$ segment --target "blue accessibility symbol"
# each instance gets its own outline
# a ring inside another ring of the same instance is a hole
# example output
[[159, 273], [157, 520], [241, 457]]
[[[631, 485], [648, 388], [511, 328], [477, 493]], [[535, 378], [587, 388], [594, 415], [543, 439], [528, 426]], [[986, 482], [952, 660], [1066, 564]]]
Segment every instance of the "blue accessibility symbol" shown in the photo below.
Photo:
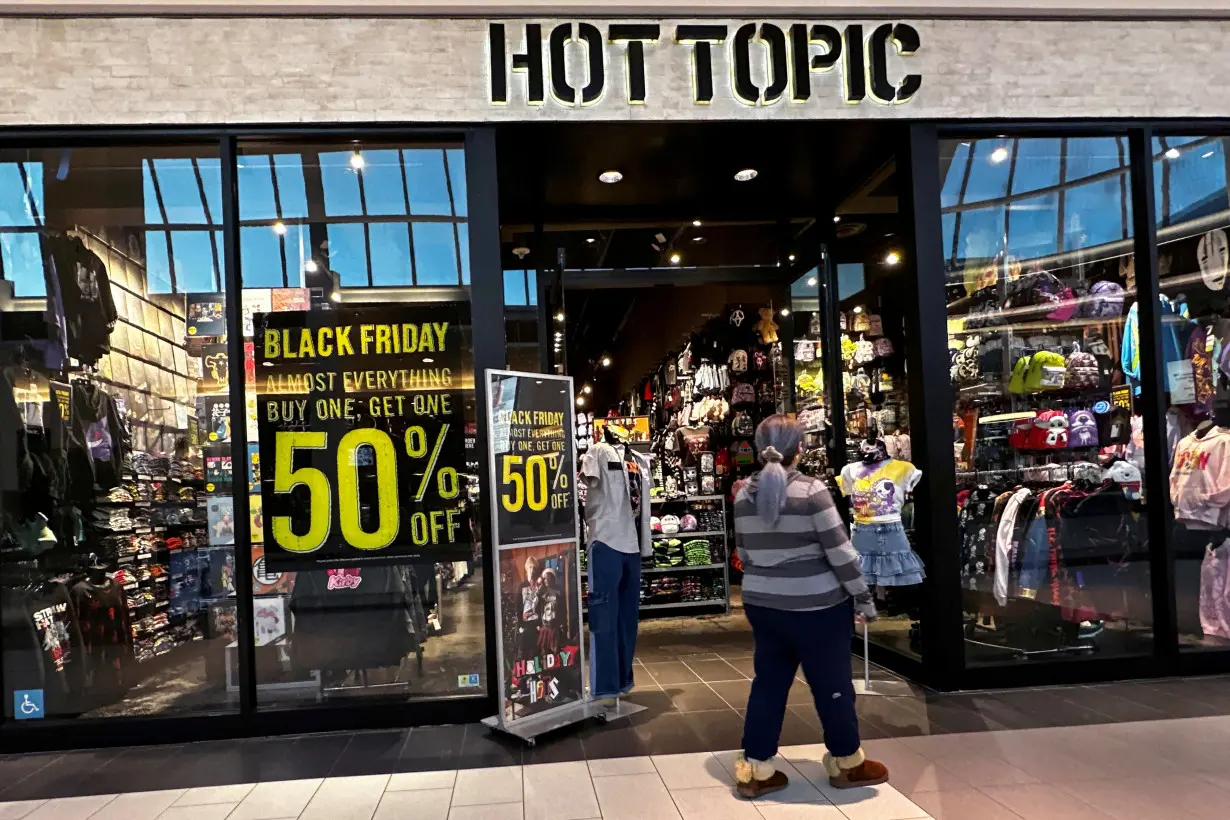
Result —
[[42, 689], [36, 690], [17, 690], [13, 692], [14, 704], [14, 720], [42, 719], [44, 715], [44, 693]]

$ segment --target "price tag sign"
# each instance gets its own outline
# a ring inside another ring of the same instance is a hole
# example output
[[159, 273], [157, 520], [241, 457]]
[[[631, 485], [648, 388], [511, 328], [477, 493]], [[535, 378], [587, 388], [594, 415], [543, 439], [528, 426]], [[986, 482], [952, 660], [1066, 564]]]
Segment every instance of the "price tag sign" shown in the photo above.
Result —
[[526, 373], [509, 373], [488, 371], [491, 419], [490, 440], [495, 475], [497, 544], [501, 546], [548, 541], [577, 539], [577, 513], [571, 380]]
[[469, 371], [464, 367], [462, 330], [456, 320], [468, 308], [435, 304], [428, 306], [362, 307], [325, 311], [289, 311], [254, 315], [259, 460], [266, 567], [281, 570], [418, 560], [451, 561], [469, 558], [471, 538], [464, 481], [464, 388], [471, 388]]

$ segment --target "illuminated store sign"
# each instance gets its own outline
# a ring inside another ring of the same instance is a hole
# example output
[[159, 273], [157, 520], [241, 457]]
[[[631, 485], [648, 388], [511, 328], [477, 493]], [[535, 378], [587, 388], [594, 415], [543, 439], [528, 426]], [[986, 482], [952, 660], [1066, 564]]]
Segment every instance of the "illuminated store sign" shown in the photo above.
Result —
[[[813, 95], [813, 75], [839, 74], [842, 100], [855, 105], [868, 98], [883, 105], [909, 102], [923, 84], [921, 75], [908, 73], [893, 77], [889, 65], [891, 55], [909, 58], [920, 49], [918, 30], [905, 23], [887, 23], [871, 27], [853, 23], [840, 28], [828, 24], [750, 22], [736, 27], [722, 24], [681, 24], [667, 27], [656, 23], [563, 23], [546, 27], [540, 23], [519, 24], [494, 22], [489, 25], [490, 95], [492, 104], [503, 105], [516, 98], [534, 106], [544, 104], [548, 93], [562, 106], [589, 106], [603, 99], [612, 83], [623, 83], [627, 104], [644, 104], [653, 93], [647, 81], [646, 64], [650, 49], [678, 51], [677, 59], [690, 62], [693, 104], [706, 105], [714, 100], [715, 84], [723, 81], [715, 64], [715, 49], [725, 50], [731, 95], [748, 106], [770, 106], [784, 102], [806, 103]], [[574, 59], [585, 69], [570, 72]]]

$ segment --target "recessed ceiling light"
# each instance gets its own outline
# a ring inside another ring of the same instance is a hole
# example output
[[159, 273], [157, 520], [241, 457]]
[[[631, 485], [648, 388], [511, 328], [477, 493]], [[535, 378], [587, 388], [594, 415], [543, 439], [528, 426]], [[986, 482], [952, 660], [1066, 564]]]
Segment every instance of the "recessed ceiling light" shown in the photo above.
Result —
[[609, 355], [605, 355], [600, 359], [600, 364], [604, 367], [610, 367], [612, 363], [612, 359]]
[[901, 255], [895, 251], [890, 251], [886, 256], [884, 260], [885, 264], [892, 266], [899, 264], [901, 260]]
[[861, 306], [855, 306], [852, 311], [856, 314], [862, 313], [863, 311], [863, 307]]
[[1001, 146], [994, 149], [990, 155], [990, 160], [995, 163], [1001, 163], [1009, 157], [1009, 150], [1005, 147]]
[[349, 164], [352, 169], [359, 171], [365, 167], [365, 159], [360, 152], [360, 151], [356, 150], [349, 159]]
[[578, 396], [576, 399], [576, 405], [579, 407], [584, 407], [585, 403], [585, 398], [582, 396]]
[[681, 255], [678, 253], [673, 253], [670, 257], [670, 263], [678, 265], [681, 261]]
[[758, 172], [756, 169], [748, 168], [738, 171], [734, 176], [734, 180], [742, 182], [749, 181], [754, 179], [758, 176]]
[[693, 236], [691, 241], [698, 244], [706, 242], [706, 238], [703, 236]]
[[332, 291], [330, 299], [335, 302], [341, 302], [342, 296], [340, 291]]
[[1170, 148], [1165, 152], [1165, 156], [1170, 159], [1176, 159], [1180, 157], [1180, 151], [1176, 148]]
[[1213, 156], [1215, 152], [1211, 150], [1203, 154], [1202, 153], [1202, 158], [1208, 158]]
[[840, 215], [835, 215], [832, 221], [835, 223], [839, 223], [842, 219]]
[[807, 286], [816, 286], [818, 282], [817, 277], [810, 277], [807, 281]]
[[616, 170], [609, 170], [599, 174], [599, 181], [609, 184], [619, 183], [623, 178], [622, 173]]
[[556, 321], [561, 322], [565, 321], [565, 315], [562, 311], [556, 313], [554, 317]]
[[788, 260], [792, 262], [796, 260], [796, 256], [795, 254], [791, 254], [788, 256]]
[[430, 357], [424, 357], [422, 360], [423, 363], [434, 363], [434, 359]]
[[596, 238], [592, 237], [587, 237], [585, 241], [589, 244], [593, 244], [597, 242]]
[[588, 384], [585, 384], [582, 389], [583, 393], [588, 394], [592, 393], [592, 386]]
[[280, 236], [284, 236], [287, 232], [287, 228], [283, 222], [279, 221], [273, 223], [272, 228], [273, 231]]
[[319, 267], [317, 262], [313, 259], [307, 259], [304, 264], [304, 271], [308, 273], [313, 273], [317, 272]]
[[702, 221], [698, 219], [694, 220], [693, 219], [692, 225], [695, 227], [701, 227], [702, 225]]
[[786, 317], [790, 315], [790, 310], [787, 308], [783, 308], [780, 312], [780, 316]]

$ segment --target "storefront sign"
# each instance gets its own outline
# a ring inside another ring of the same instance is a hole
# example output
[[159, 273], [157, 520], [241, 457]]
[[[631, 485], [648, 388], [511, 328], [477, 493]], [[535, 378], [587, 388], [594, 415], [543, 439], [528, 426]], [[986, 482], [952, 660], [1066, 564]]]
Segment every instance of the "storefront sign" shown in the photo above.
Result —
[[535, 374], [505, 374], [489, 373], [492, 412], [491, 445], [497, 498], [496, 511], [497, 543], [502, 546], [577, 538], [577, 506], [574, 483], [576, 471], [571, 432], [573, 428], [572, 395], [564, 380], [544, 378]]
[[464, 473], [461, 328], [440, 317], [457, 315], [436, 306], [397, 306], [255, 314], [257, 414], [266, 567], [279, 570], [423, 559], [440, 561], [469, 559], [471, 539], [460, 472]]
[[[786, 101], [803, 104], [811, 98], [813, 75], [839, 73], [844, 103], [857, 104], [868, 98], [882, 104], [907, 103], [921, 87], [922, 76], [911, 73], [893, 77], [889, 67], [890, 56], [913, 57], [921, 46], [918, 30], [905, 23], [885, 23], [874, 27], [855, 24], [748, 22], [734, 27], [723, 24], [689, 24], [564, 22], [546, 27], [540, 23], [511, 24], [492, 22], [488, 32], [490, 98], [492, 105], [505, 105], [515, 96], [529, 106], [544, 105], [548, 91], [556, 103], [568, 107], [592, 106], [602, 100], [612, 85], [622, 85], [629, 105], [645, 104], [653, 93], [647, 82], [646, 49], [673, 49], [682, 65], [690, 65], [694, 105], [709, 105], [714, 99], [715, 83], [729, 80], [732, 97], [747, 106], [770, 106]], [[729, 72], [715, 69], [714, 51], [725, 49]], [[513, 96], [510, 89], [510, 74], [524, 76], [521, 92]], [[584, 71], [569, 71], [574, 58], [583, 61]]]
[[501, 727], [584, 701], [578, 505], [575, 489], [575, 458], [571, 434], [574, 426], [572, 378], [488, 370], [486, 380], [492, 482], [495, 492], [492, 516], [498, 560], [497, 605], [501, 706], [497, 719]]

